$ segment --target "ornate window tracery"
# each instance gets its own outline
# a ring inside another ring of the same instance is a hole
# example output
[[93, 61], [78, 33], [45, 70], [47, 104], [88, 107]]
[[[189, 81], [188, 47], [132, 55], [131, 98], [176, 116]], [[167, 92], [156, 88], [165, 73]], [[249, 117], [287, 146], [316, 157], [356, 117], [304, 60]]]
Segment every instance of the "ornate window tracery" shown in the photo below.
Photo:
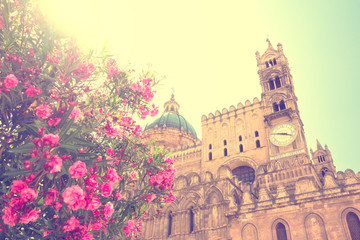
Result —
[[232, 170], [233, 175], [237, 177], [239, 181], [246, 182], [253, 182], [255, 178], [255, 171], [251, 167], [245, 166], [241, 166]]

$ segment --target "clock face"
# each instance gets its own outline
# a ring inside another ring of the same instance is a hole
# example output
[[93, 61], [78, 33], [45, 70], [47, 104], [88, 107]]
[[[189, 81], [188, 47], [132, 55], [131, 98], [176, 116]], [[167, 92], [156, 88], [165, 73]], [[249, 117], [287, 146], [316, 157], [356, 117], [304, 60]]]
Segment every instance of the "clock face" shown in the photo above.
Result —
[[283, 123], [278, 125], [277, 125], [271, 129], [269, 138], [271, 142], [272, 143], [277, 146], [284, 146], [288, 145], [294, 141], [297, 135], [297, 130], [295, 126], [293, 124], [289, 123]]

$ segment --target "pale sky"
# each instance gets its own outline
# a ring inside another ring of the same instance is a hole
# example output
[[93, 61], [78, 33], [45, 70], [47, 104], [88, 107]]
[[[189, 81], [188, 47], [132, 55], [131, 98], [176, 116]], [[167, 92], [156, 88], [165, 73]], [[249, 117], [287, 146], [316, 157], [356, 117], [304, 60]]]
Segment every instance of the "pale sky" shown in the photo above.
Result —
[[156, 88], [157, 92], [154, 102], [162, 109], [163, 103], [169, 99], [174, 87], [176, 100], [180, 105], [180, 112], [195, 128], [201, 138], [201, 116], [223, 109], [247, 100], [253, 101], [253, 97], [261, 98], [261, 90], [257, 73], [255, 54], [257, 50], [262, 54], [267, 48], [266, 38], [269, 37], [274, 47], [280, 42], [289, 61], [301, 116], [304, 126], [308, 147], [316, 148], [316, 138], [323, 146], [327, 143], [339, 172], [351, 167], [356, 173], [360, 168], [357, 152], [358, 142], [357, 137], [360, 136], [359, 112], [360, 79], [358, 74], [360, 50], [360, 26], [360, 1], [295, 1], [185, 0], [180, 1], [164, 0], [42, 0], [43, 10], [61, 31], [74, 35], [84, 44], [91, 46], [99, 46], [107, 38], [108, 48], [116, 57], [124, 69], [135, 69], [139, 72], [149, 67], [160, 76], [166, 76]]

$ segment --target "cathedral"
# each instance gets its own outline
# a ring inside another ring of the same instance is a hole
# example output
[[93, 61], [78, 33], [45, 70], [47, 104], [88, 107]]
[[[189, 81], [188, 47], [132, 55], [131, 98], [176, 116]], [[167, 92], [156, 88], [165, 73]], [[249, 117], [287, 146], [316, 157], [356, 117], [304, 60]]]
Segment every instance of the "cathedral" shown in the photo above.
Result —
[[202, 132], [201, 140], [192, 126], [180, 113], [180, 105], [175, 101], [174, 94], [164, 105], [164, 112], [158, 119], [146, 125], [144, 141], [153, 141], [172, 152], [176, 173], [174, 185], [175, 202], [167, 206], [160, 212], [151, 211], [144, 221], [144, 239], [179, 239], [274, 240], [312, 240], [339, 239], [360, 240], [360, 172], [356, 173], [349, 169], [344, 172], [337, 172], [329, 148], [319, 142], [314, 150], [308, 149], [288, 61], [284, 54], [282, 45], [278, 44], [276, 50], [268, 40], [268, 48], [262, 55], [256, 51], [256, 56], [259, 78], [262, 91], [260, 100], [257, 98], [208, 115], [201, 118]]

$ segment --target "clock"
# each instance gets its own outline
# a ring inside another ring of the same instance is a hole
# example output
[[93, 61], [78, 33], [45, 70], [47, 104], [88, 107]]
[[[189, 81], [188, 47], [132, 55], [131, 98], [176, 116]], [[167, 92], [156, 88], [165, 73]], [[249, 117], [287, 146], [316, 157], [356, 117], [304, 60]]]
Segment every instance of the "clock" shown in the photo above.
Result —
[[270, 132], [269, 138], [272, 144], [276, 145], [277, 146], [284, 146], [288, 145], [294, 141], [297, 135], [297, 129], [294, 124], [288, 123], [281, 123], [272, 128]]

